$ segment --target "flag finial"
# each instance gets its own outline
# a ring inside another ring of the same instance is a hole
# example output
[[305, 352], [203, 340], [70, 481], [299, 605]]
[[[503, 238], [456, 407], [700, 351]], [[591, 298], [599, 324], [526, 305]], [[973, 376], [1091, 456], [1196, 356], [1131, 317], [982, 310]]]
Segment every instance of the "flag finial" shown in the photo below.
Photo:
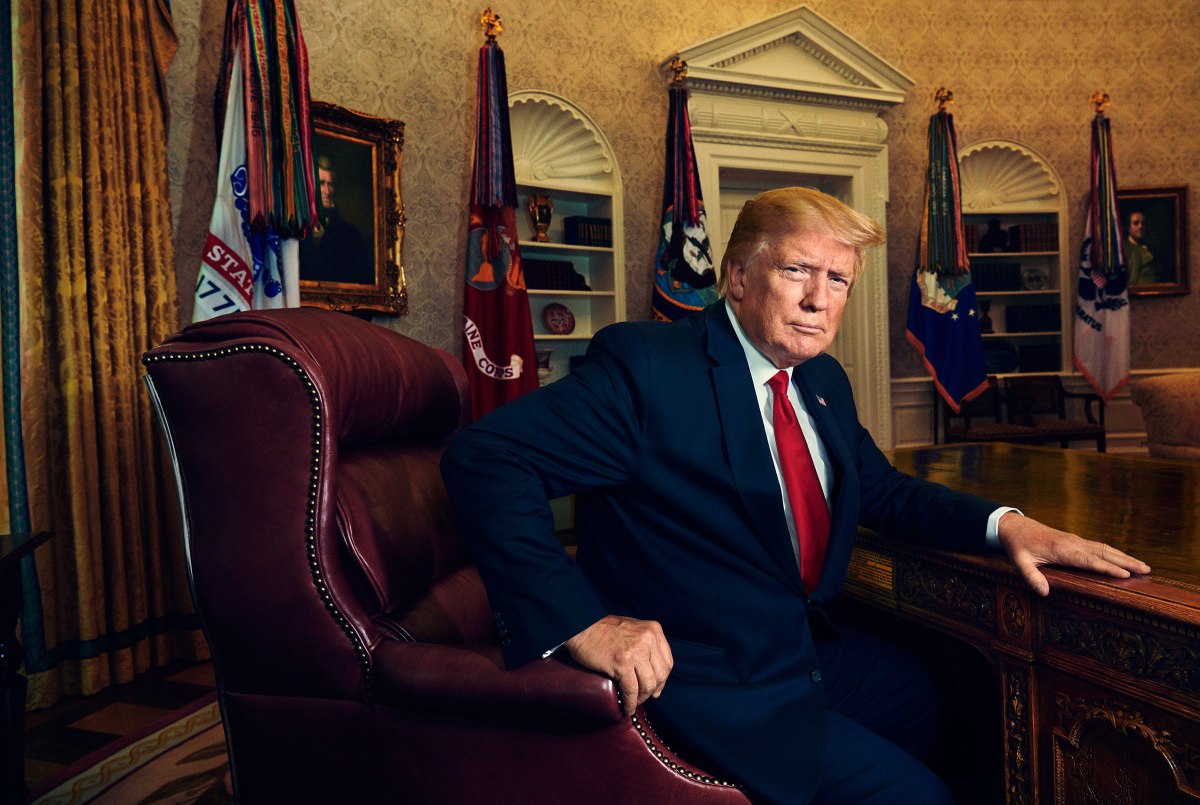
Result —
[[939, 87], [934, 94], [934, 99], [938, 106], [938, 112], [946, 111], [949, 104], [954, 103], [954, 95], [952, 90], [944, 87]]
[[669, 67], [672, 72], [672, 84], [681, 84], [687, 75], [688, 69], [687, 63], [677, 55], [670, 59]]
[[1093, 106], [1097, 116], [1104, 116], [1106, 110], [1112, 103], [1111, 99], [1108, 93], [1097, 89], [1091, 96], [1090, 102]]
[[500, 16], [493, 13], [491, 6], [485, 8], [480, 19], [480, 23], [484, 26], [486, 38], [488, 42], [494, 42], [496, 37], [503, 32], [503, 28]]

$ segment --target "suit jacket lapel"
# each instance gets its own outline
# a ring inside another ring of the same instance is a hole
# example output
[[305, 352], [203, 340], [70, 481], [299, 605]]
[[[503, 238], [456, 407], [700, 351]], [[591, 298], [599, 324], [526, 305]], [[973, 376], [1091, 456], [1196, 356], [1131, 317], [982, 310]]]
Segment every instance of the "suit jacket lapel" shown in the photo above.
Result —
[[755, 527], [755, 533], [787, 583], [802, 595], [798, 566], [790, 542], [789, 534], [781, 503], [780, 490], [766, 438], [761, 425], [762, 420], [745, 355], [729, 321], [724, 304], [710, 306], [706, 314], [707, 351], [714, 364], [712, 374], [723, 438], [734, 482], [748, 514]]
[[[844, 494], [846, 483], [858, 483], [853, 452], [848, 436], [838, 424], [830, 407], [839, 401], [829, 399], [818, 372], [814, 370], [810, 362], [797, 367], [793, 375], [793, 381], [802, 396], [804, 404], [815, 420], [818, 432], [826, 448], [833, 469], [833, 480], [829, 494], [831, 506], [830, 542], [826, 551], [825, 568], [840, 566], [846, 554], [852, 549], [858, 525], [858, 511], [850, 503], [858, 497]], [[831, 576], [823, 570], [818, 588], [825, 587]]]

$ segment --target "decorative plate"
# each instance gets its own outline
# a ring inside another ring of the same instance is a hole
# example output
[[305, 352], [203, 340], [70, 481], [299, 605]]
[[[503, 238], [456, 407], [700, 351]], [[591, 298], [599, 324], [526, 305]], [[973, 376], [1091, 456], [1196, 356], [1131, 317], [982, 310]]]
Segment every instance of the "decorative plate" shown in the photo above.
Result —
[[1047, 273], [1039, 267], [1027, 266], [1022, 271], [1021, 278], [1024, 289], [1032, 291], [1045, 290], [1049, 284]]
[[542, 315], [543, 322], [548, 332], [554, 335], [567, 335], [573, 332], [576, 325], [575, 318], [571, 310], [564, 305], [557, 303], [550, 303], [543, 308]]

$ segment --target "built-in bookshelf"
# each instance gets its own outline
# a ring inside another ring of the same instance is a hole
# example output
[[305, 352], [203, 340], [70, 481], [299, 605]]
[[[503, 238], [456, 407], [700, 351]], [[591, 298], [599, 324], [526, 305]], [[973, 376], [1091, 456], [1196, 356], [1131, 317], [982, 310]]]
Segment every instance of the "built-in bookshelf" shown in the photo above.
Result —
[[1058, 174], [1039, 154], [1016, 142], [996, 140], [975, 144], [959, 151], [965, 236], [969, 250], [988, 372], [992, 374], [1044, 372], [1059, 372], [1070, 365], [1071, 344], [1070, 311], [1070, 265], [1067, 259], [1066, 202]]
[[[510, 116], [518, 194], [518, 231], [539, 361], [548, 362], [549, 372], [540, 372], [544, 383], [564, 377], [585, 353], [589, 340], [600, 328], [625, 318], [622, 189], [618, 166], [608, 140], [584, 111], [555, 94], [538, 91], [523, 91], [510, 94]], [[539, 228], [545, 239], [538, 240]]]

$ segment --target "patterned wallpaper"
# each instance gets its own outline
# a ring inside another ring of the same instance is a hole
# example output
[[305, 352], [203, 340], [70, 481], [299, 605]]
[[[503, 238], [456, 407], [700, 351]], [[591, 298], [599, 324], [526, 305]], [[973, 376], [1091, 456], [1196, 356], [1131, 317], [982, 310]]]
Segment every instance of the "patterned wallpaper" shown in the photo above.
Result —
[[[997, 137], [1017, 140], [1040, 152], [1058, 170], [1068, 190], [1072, 252], [1078, 249], [1087, 184], [1091, 91], [1104, 87], [1111, 95], [1117, 173], [1121, 186], [1190, 184], [1189, 232], [1200, 234], [1200, 146], [1194, 110], [1178, 105], [1200, 87], [1200, 0], [1007, 0], [883, 0], [868, 5], [812, 0], [810, 7], [916, 81], [908, 101], [885, 115], [890, 128], [889, 299], [893, 377], [922, 375], [920, 363], [902, 333], [921, 202], [927, 122], [936, 86], [952, 87], [960, 145]], [[312, 63], [312, 97], [407, 123], [402, 185], [408, 221], [403, 256], [411, 301], [407, 317], [377, 320], [430, 344], [457, 351], [462, 291], [463, 230], [474, 110], [476, 52], [483, 39], [477, 21], [484, 1], [295, 0]], [[612, 142], [625, 182], [628, 317], [647, 319], [661, 190], [667, 95], [656, 65], [676, 50], [795, 8], [793, 0], [697, 0], [684, 4], [655, 0], [499, 0], [510, 90], [545, 89], [570, 98], [590, 114]], [[191, 288], [215, 189], [216, 146], [212, 130], [212, 100], [225, 3], [171, 0], [181, 45], [169, 76], [171, 181], [183, 315], [190, 318]], [[1190, 249], [1190, 296], [1133, 299], [1133, 369], [1200, 365], [1200, 247]]]

